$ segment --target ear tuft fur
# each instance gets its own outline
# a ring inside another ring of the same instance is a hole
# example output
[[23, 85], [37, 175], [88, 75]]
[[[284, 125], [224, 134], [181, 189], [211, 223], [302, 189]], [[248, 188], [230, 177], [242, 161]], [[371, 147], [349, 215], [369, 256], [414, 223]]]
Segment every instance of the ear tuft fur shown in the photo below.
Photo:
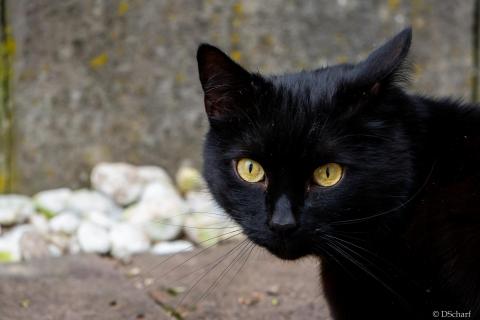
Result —
[[237, 104], [241, 101], [241, 97], [244, 93], [249, 84], [251, 76], [248, 72], [235, 62], [219, 49], [209, 44], [201, 44], [198, 49], [197, 54], [197, 59], [200, 79], [204, 94], [205, 106], [207, 114], [210, 118], [218, 118], [226, 115]]
[[355, 81], [363, 83], [379, 92], [384, 87], [393, 84], [402, 84], [409, 81], [408, 63], [407, 58], [411, 44], [412, 38], [412, 28], [408, 27], [396, 35], [374, 51], [362, 62], [355, 67]]

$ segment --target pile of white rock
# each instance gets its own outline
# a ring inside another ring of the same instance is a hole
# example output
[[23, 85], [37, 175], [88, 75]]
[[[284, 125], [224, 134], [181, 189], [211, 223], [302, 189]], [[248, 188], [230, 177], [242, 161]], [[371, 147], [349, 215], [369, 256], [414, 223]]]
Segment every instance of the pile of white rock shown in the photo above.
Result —
[[91, 189], [72, 190], [65, 188], [43, 191], [31, 197], [14, 194], [0, 195], [0, 262], [14, 262], [47, 256], [58, 256], [83, 252], [88, 253], [109, 254], [118, 259], [127, 260], [134, 254], [145, 252], [162, 255], [191, 250], [197, 245], [210, 246], [222, 240], [234, 239], [239, 229], [214, 202], [206, 189], [200, 173], [191, 166], [182, 166], [177, 173], [174, 182], [162, 168], [153, 166], [135, 166], [124, 163], [100, 163], [91, 172]]

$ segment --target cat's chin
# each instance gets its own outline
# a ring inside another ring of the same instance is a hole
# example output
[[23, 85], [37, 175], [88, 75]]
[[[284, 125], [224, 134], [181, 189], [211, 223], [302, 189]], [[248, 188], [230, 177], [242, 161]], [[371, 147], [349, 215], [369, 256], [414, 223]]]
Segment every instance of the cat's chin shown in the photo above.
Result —
[[250, 240], [259, 246], [264, 248], [275, 256], [283, 260], [296, 260], [314, 253], [310, 251], [311, 246], [307, 240], [298, 233], [287, 235], [289, 236], [284, 236], [272, 233], [262, 232], [259, 237], [259, 233], [253, 233], [249, 234], [248, 230], [244, 229], [247, 236]]
[[305, 256], [307, 254], [296, 251], [284, 250], [282, 250], [267, 248], [267, 250], [275, 256], [283, 260], [296, 260]]
[[279, 258], [283, 260], [295, 260], [301, 258], [310, 254], [311, 253], [305, 251], [301, 249], [307, 247], [297, 244], [285, 242], [280, 242], [275, 241], [275, 244], [271, 245], [272, 244], [266, 244], [268, 245], [262, 244], [261, 246], [265, 247], [270, 253]]

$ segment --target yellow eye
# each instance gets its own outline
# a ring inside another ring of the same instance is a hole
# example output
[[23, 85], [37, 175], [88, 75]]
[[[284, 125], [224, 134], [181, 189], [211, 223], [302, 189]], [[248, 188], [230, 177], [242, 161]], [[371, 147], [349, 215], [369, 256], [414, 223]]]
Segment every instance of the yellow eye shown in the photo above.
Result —
[[246, 158], [242, 158], [237, 163], [237, 171], [240, 177], [244, 180], [248, 182], [253, 183], [258, 182], [264, 179], [265, 173], [263, 167], [257, 162], [253, 160]]
[[321, 166], [316, 169], [313, 174], [314, 182], [319, 185], [325, 187], [330, 187], [336, 185], [340, 180], [342, 176], [343, 168], [339, 164], [335, 163], [328, 163]]

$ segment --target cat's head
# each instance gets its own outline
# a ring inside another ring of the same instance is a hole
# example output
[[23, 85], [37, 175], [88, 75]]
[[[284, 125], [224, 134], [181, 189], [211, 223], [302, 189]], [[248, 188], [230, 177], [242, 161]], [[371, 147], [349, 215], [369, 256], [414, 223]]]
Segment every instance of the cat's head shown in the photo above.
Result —
[[[351, 232], [387, 228], [386, 219], [359, 220], [399, 207], [411, 192], [414, 181], [413, 157], [410, 138], [406, 123], [408, 98], [399, 86], [405, 75], [404, 67], [411, 40], [411, 29], [405, 29], [358, 64], [345, 64], [286, 75], [266, 76], [248, 72], [217, 48], [204, 44], [199, 47], [197, 57], [206, 110], [210, 125], [204, 148], [204, 176], [215, 199], [240, 226], [251, 240], [284, 259], [293, 259], [310, 254], [321, 254], [323, 240], [337, 232]], [[351, 220], [357, 223], [344, 223]]]

